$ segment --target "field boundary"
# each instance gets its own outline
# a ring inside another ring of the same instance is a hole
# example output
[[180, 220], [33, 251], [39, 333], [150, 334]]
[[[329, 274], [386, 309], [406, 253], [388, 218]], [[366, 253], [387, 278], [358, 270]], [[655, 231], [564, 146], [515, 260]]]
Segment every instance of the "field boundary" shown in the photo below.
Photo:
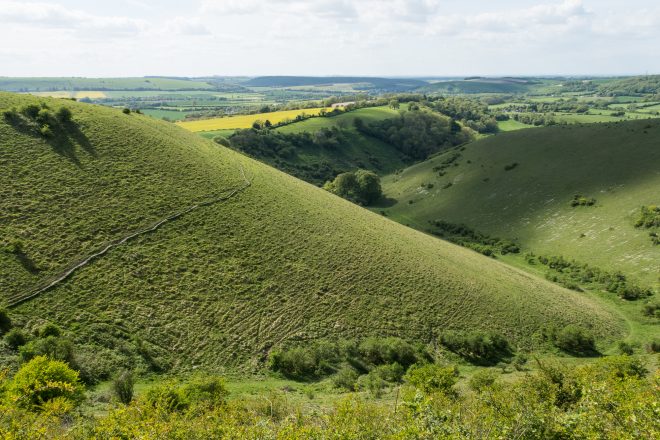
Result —
[[16, 294], [6, 299], [6, 306], [10, 308], [23, 303], [45, 292], [66, 280], [79, 269], [86, 266], [94, 260], [106, 254], [111, 250], [121, 245], [134, 238], [157, 230], [164, 224], [174, 221], [188, 213], [204, 207], [228, 200], [251, 186], [251, 182], [246, 176], [242, 165], [240, 171], [243, 182], [242, 186], [227, 190], [224, 194], [188, 207], [182, 210], [160, 219], [148, 226], [106, 243], [100, 250], [70, 264], [63, 270], [41, 281], [31, 290], [23, 294]]

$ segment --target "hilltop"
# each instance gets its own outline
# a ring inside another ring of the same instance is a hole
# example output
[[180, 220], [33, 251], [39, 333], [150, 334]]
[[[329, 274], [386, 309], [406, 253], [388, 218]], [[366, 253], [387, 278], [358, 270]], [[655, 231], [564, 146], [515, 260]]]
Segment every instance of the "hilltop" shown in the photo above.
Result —
[[547, 127], [499, 134], [437, 156], [383, 179], [384, 194], [397, 202], [386, 210], [389, 217], [427, 231], [431, 221], [439, 220], [463, 224], [483, 233], [514, 240], [526, 250], [544, 254], [558, 255], [609, 270], [619, 270], [650, 286], [657, 285], [660, 250], [649, 235], [654, 230], [635, 226], [642, 206], [658, 206], [660, 182], [660, 120], [653, 120]]
[[[423, 342], [430, 341], [446, 330], [494, 330], [506, 336], [515, 346], [531, 346], [531, 336], [544, 326], [573, 323], [590, 328], [603, 341], [622, 336], [621, 320], [586, 296], [559, 287], [471, 251], [430, 237], [370, 212], [304, 182], [170, 124], [138, 114], [64, 100], [0, 93], [0, 109], [44, 104], [49, 111], [37, 117], [50, 121], [50, 134], [24, 114], [14, 114], [0, 121], [0, 138], [4, 139], [0, 161], [0, 204], [3, 250], [0, 254], [0, 291], [4, 299], [27, 293], [42, 280], [58, 274], [71, 263], [102, 248], [103, 244], [208, 200], [222, 197], [221, 201], [203, 206], [107, 252], [55, 287], [11, 309], [14, 324], [32, 331], [47, 322], [55, 322], [73, 337], [83, 357], [103, 357], [105, 368], [115, 369], [127, 359], [146, 363], [157, 371], [261, 364], [271, 348], [283, 342], [370, 335], [395, 335]], [[62, 106], [71, 110], [71, 121], [53, 122], [53, 114], [61, 115]]]

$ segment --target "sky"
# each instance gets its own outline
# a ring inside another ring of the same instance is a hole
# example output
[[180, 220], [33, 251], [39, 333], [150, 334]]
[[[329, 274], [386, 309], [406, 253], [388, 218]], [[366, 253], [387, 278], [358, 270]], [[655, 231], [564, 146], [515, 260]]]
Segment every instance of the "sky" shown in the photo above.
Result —
[[38, 1], [0, 0], [0, 76], [61, 76], [116, 77], [156, 75], [180, 76], [333, 75], [409, 76], [526, 75], [597, 75], [660, 74], [660, 0], [237, 0], [94, 0], [68, 0]]

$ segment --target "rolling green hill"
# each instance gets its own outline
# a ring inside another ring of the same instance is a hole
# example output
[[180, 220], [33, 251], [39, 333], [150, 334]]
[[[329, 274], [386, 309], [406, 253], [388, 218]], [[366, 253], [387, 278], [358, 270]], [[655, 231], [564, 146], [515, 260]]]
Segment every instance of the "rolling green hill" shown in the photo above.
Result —
[[422, 86], [418, 91], [428, 93], [470, 94], [489, 93], [525, 93], [529, 91], [540, 82], [533, 80], [509, 78], [473, 78], [472, 79], [445, 81], [439, 81], [428, 85]]
[[[465, 224], [481, 232], [518, 241], [525, 249], [544, 254], [559, 255], [610, 270], [621, 270], [648, 285], [657, 287], [660, 264], [660, 246], [653, 245], [648, 229], [633, 226], [642, 206], [660, 204], [660, 120], [652, 120], [539, 128], [500, 134], [468, 145], [465, 149], [448, 152], [411, 167], [398, 174], [388, 176], [383, 181], [384, 193], [398, 202], [386, 210], [391, 218], [424, 230], [428, 229], [430, 221], [440, 220]], [[597, 200], [593, 206], [571, 206], [570, 202], [577, 194]], [[442, 164], [451, 158], [456, 158], [447, 168]]]
[[[67, 280], [10, 310], [15, 324], [32, 331], [47, 322], [56, 322], [76, 340], [81, 356], [103, 358], [110, 369], [129, 359], [143, 361], [157, 369], [189, 370], [194, 366], [217, 370], [223, 366], [259, 365], [271, 348], [286, 341], [379, 334], [429, 341], [445, 330], [489, 329], [503, 333], [517, 346], [531, 346], [531, 337], [541, 326], [573, 323], [592, 328], [599, 338], [614, 339], [623, 334], [621, 320], [586, 296], [572, 292], [468, 250], [422, 234], [177, 127], [145, 116], [87, 104], [0, 93], [0, 109], [45, 103], [52, 115], [39, 114], [52, 125], [48, 138], [40, 134], [41, 126], [25, 115], [11, 115], [0, 120], [0, 220], [2, 247], [0, 254], [0, 294], [4, 300], [32, 292], [33, 287], [111, 242], [210, 199], [220, 198], [114, 248], [73, 273]], [[51, 118], [63, 105], [72, 110], [72, 122], [57, 122]]]

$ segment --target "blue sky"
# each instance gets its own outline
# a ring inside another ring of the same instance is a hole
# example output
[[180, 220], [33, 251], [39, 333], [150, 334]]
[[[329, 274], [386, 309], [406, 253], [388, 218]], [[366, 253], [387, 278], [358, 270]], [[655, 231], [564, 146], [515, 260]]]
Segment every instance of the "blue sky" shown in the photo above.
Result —
[[47, 1], [0, 0], [0, 76], [26, 76], [263, 75], [267, 74], [444, 76], [455, 75], [600, 75], [660, 73], [660, 0], [462, 0], [214, 0], [180, 1], [125, 0], [103, 1], [61, 0]]

